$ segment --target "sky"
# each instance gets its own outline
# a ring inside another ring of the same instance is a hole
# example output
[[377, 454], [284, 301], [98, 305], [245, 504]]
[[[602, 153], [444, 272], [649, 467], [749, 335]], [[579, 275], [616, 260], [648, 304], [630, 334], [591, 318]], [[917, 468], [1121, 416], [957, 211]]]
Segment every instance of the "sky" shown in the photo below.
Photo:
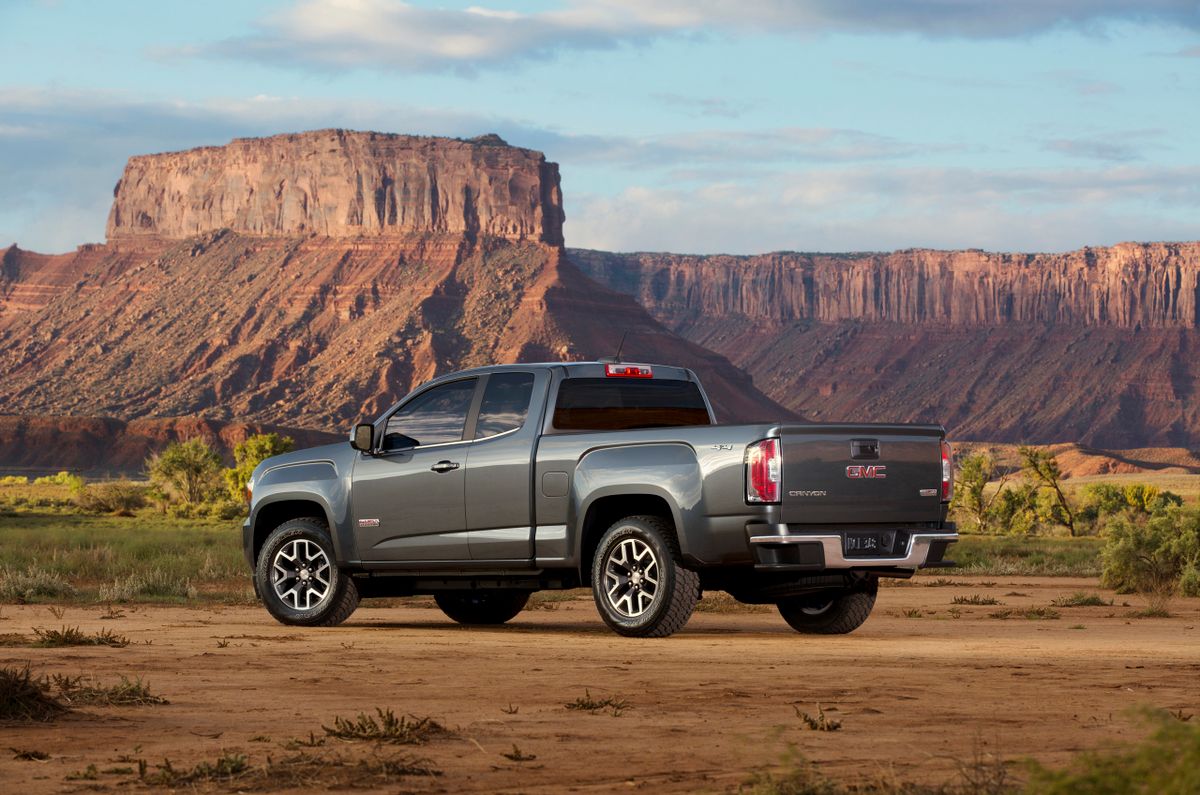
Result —
[[561, 165], [568, 246], [602, 249], [749, 254], [771, 251], [879, 251], [916, 247], [1056, 252], [1123, 241], [1200, 240], [1200, 1], [1150, 0], [480, 0], [464, 4], [391, 0], [209, 0], [199, 3], [129, 0], [0, 0], [0, 243], [50, 253], [101, 240], [114, 186], [129, 155], [227, 143], [231, 138], [332, 127], [465, 137], [494, 132]]

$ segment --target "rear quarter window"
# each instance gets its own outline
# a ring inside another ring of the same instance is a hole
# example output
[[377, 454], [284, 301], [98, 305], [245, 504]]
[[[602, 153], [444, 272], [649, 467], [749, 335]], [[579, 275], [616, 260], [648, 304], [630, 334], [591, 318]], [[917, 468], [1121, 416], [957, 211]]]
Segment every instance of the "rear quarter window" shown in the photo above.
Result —
[[641, 380], [609, 378], [573, 378], [564, 380], [559, 387], [553, 418], [553, 428], [566, 431], [605, 430], [711, 425], [711, 420], [701, 392], [694, 382], [675, 380]]

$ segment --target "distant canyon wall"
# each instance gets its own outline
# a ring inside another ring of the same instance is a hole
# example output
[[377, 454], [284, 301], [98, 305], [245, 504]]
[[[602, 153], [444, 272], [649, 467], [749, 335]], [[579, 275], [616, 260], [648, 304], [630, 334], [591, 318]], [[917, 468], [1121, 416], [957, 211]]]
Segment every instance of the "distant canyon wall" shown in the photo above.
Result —
[[934, 323], [973, 326], [1035, 323], [1132, 328], [1196, 328], [1200, 323], [1200, 243], [1126, 243], [1107, 248], [1087, 248], [1062, 254], [1011, 254], [964, 251], [910, 250], [884, 254], [848, 254], [840, 255], [777, 253], [755, 256], [696, 256], [650, 253], [619, 254], [572, 249], [572, 260], [593, 278], [636, 297], [648, 310], [671, 323], [688, 317], [739, 316], [771, 321]]

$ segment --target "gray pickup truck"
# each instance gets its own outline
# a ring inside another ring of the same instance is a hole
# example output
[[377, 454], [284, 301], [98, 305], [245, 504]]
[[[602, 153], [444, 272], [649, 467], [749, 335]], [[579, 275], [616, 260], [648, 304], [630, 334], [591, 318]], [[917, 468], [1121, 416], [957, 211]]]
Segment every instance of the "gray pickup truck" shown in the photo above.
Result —
[[958, 536], [946, 515], [953, 485], [951, 452], [941, 426], [877, 424], [716, 424], [712, 408], [694, 373], [674, 366], [605, 362], [496, 365], [443, 376], [418, 388], [372, 423], [358, 424], [346, 443], [288, 453], [264, 461], [252, 474], [250, 515], [244, 526], [244, 547], [258, 593], [271, 615], [285, 624], [331, 627], [347, 619], [362, 598], [431, 594], [448, 617], [465, 624], [502, 624], [520, 613], [533, 591], [590, 586], [600, 615], [613, 630], [626, 636], [663, 637], [683, 628], [704, 591], [722, 590], [743, 603], [775, 604], [788, 624], [800, 633], [848, 633], [864, 623], [874, 604], [880, 577], [908, 578], [920, 567], [950, 565], [943, 555]]

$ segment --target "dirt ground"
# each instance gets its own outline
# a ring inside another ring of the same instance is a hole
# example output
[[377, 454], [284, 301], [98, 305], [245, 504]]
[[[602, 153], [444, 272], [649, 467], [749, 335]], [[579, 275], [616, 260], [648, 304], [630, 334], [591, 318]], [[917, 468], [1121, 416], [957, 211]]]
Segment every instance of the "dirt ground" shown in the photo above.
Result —
[[[1200, 600], [1176, 600], [1171, 618], [1135, 618], [1142, 600], [1100, 591], [1092, 580], [952, 577], [955, 584], [930, 588], [930, 577], [882, 590], [874, 614], [858, 632], [844, 637], [800, 636], [775, 613], [697, 613], [683, 632], [664, 640], [628, 640], [608, 632], [585, 597], [526, 612], [503, 628], [466, 628], [450, 623], [438, 610], [412, 607], [361, 608], [344, 627], [304, 631], [278, 625], [259, 608], [123, 607], [124, 617], [103, 620], [101, 607], [68, 607], [60, 620], [45, 606], [4, 606], [0, 633], [28, 633], [35, 627], [77, 626], [86, 631], [113, 630], [131, 639], [127, 648], [0, 648], [3, 666], [31, 664], [36, 672], [94, 676], [103, 684], [138, 675], [169, 705], [84, 708], [49, 724], [0, 724], [0, 791], [12, 793], [137, 789], [136, 759], [183, 770], [227, 752], [244, 753], [253, 767], [305, 753], [309, 759], [376, 760], [398, 752], [424, 758], [440, 776], [365, 777], [357, 783], [382, 792], [609, 792], [652, 787], [657, 792], [731, 792], [758, 770], [784, 768], [790, 753], [811, 759], [826, 776], [848, 783], [885, 776], [928, 783], [949, 781], [976, 752], [1061, 765], [1080, 750], [1110, 748], [1147, 734], [1142, 706], [1200, 713]], [[378, 708], [435, 719], [453, 732], [422, 745], [384, 748], [320, 737], [336, 716], [351, 717]], [[1081, 590], [1116, 600], [1112, 607], [1060, 607], [1057, 620], [1029, 620], [1018, 613]], [[586, 695], [627, 701], [624, 710], [576, 711], [564, 705]], [[795, 710], [816, 714], [819, 705], [843, 727], [834, 733], [807, 730]], [[285, 784], [260, 780], [199, 784], [199, 789], [271, 789]], [[1003, 604], [952, 606], [953, 598], [979, 594]], [[47, 752], [47, 761], [18, 761], [9, 749]], [[295, 792], [319, 788], [331, 781], [315, 775]], [[95, 779], [68, 780], [95, 764]], [[287, 745], [311, 734], [317, 746]], [[1007, 620], [990, 616], [1002, 609], [1015, 611]]]

